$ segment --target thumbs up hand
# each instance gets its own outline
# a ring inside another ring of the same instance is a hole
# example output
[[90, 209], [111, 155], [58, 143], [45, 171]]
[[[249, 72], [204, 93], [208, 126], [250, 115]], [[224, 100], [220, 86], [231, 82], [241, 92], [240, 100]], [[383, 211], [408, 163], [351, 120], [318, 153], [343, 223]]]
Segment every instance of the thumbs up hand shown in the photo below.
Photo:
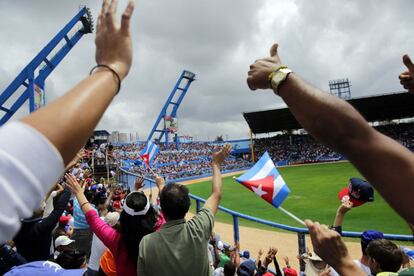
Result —
[[408, 70], [403, 72], [399, 75], [400, 82], [404, 88], [408, 90], [408, 92], [414, 94], [414, 65], [408, 55], [404, 55], [403, 58], [403, 62], [405, 66], [406, 66]]
[[250, 64], [250, 69], [248, 73], [247, 82], [248, 85], [251, 90], [262, 89], [266, 89], [270, 88], [269, 75], [272, 72], [282, 65], [281, 61], [278, 55], [278, 44], [274, 43], [270, 50], [270, 57], [264, 58], [257, 60], [251, 65]]

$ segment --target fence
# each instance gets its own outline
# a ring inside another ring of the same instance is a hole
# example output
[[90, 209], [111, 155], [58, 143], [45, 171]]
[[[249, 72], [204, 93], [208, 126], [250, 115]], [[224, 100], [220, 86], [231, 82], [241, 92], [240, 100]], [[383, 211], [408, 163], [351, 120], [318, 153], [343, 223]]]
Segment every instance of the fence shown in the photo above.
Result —
[[[233, 231], [234, 241], [240, 241], [239, 226], [239, 218], [245, 219], [251, 221], [272, 227], [289, 231], [297, 233], [298, 243], [298, 250], [300, 255], [306, 252], [306, 246], [305, 235], [309, 233], [307, 228], [294, 227], [254, 217], [231, 210], [222, 206], [219, 206], [219, 210], [228, 214], [232, 216], [233, 220]], [[384, 234], [385, 239], [401, 241], [413, 241], [413, 236], [408, 235], [388, 234]], [[197, 213], [201, 208], [201, 203], [205, 203], [206, 200], [197, 196], [190, 194], [190, 198], [196, 201], [196, 207]], [[359, 238], [362, 234], [362, 232], [342, 231], [342, 237]], [[122, 176], [119, 174], [123, 174], [130, 178], [133, 177], [134, 180], [137, 175], [121, 170], [118, 175], [119, 179], [126, 176]], [[300, 266], [300, 270], [304, 272], [304, 264], [301, 260]], [[150, 179], [145, 179], [146, 181], [154, 183], [154, 181]], [[120, 181], [118, 182], [125, 183]]]

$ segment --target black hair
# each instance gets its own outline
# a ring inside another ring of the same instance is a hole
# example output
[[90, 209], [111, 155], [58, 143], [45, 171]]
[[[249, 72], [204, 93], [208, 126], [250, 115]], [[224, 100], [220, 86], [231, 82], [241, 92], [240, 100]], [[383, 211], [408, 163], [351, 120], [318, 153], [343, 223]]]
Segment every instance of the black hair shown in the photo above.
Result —
[[378, 239], [370, 242], [366, 250], [367, 255], [378, 263], [382, 271], [392, 272], [396, 272], [400, 269], [403, 259], [402, 252], [396, 244], [388, 240], [382, 239]]
[[227, 276], [234, 276], [234, 275], [236, 271], [236, 266], [232, 263], [234, 262], [228, 261], [224, 264], [224, 275]]
[[160, 194], [160, 201], [161, 209], [163, 213], [169, 221], [170, 220], [183, 219], [188, 211], [191, 204], [191, 201], [189, 195], [189, 190], [184, 186], [180, 184], [173, 183], [165, 186], [162, 190]]
[[86, 255], [84, 252], [75, 250], [71, 250], [69, 251], [65, 251], [59, 254], [59, 255], [54, 262], [55, 262], [65, 269], [78, 269], [82, 267], [86, 260]]
[[[144, 236], [153, 232], [155, 224], [157, 219], [156, 214], [154, 209], [151, 205], [146, 215], [140, 215], [132, 216], [128, 214], [124, 211], [121, 212], [119, 221], [120, 225], [120, 232], [123, 236], [124, 241], [128, 252], [128, 257], [136, 261], [138, 258], [139, 243]], [[130, 208], [137, 212], [143, 210], [147, 203], [147, 197], [143, 193], [135, 192], [129, 195], [126, 199], [125, 204]]]

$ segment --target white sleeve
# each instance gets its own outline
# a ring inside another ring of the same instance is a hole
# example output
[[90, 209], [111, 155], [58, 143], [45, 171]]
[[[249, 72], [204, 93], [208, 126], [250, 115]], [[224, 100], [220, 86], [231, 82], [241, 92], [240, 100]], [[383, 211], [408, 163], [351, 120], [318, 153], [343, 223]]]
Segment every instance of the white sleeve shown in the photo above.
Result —
[[39, 132], [28, 125], [20, 122], [11, 122], [0, 128], [0, 242], [13, 238], [20, 227], [20, 219], [30, 217], [33, 211], [39, 207], [42, 200], [51, 186], [53, 185], [62, 174], [64, 170], [64, 165], [63, 160], [60, 154], [50, 141]]

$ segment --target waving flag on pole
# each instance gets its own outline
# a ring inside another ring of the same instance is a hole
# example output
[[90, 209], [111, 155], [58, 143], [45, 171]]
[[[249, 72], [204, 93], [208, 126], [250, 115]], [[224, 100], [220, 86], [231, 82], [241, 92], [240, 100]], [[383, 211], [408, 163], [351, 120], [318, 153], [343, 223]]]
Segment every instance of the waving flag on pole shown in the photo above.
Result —
[[248, 171], [244, 174], [235, 179], [237, 181], [255, 193], [260, 197], [277, 208], [279, 207], [286, 198], [290, 192], [289, 188], [276, 168], [268, 153], [266, 151], [258, 162]]
[[159, 150], [159, 148], [157, 145], [150, 141], [147, 141], [147, 144], [145, 148], [140, 152], [140, 156], [145, 163], [146, 163], [148, 167], [151, 167], [156, 156]]

